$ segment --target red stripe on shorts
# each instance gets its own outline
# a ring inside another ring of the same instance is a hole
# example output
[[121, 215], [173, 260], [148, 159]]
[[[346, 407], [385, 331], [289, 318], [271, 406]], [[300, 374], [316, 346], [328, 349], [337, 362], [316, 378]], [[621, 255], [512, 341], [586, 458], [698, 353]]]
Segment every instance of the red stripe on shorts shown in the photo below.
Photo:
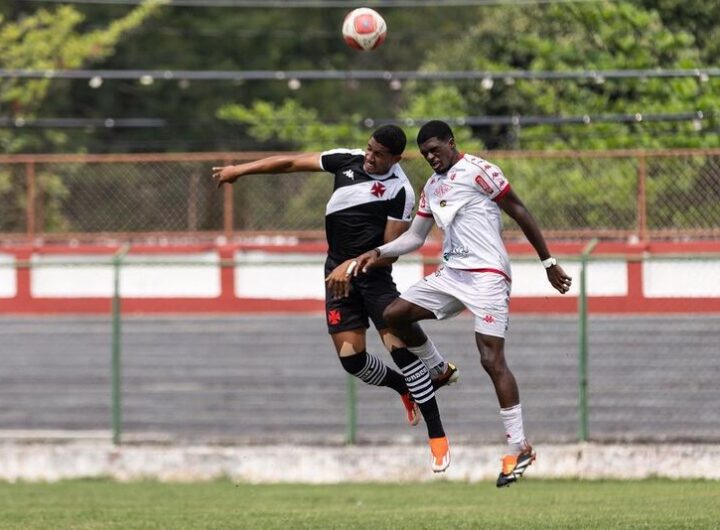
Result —
[[460, 269], [469, 272], [489, 273], [493, 273], [498, 274], [504, 277], [507, 281], [511, 282], [511, 278], [504, 272], [500, 270], [491, 268], [480, 268], [476, 269]]

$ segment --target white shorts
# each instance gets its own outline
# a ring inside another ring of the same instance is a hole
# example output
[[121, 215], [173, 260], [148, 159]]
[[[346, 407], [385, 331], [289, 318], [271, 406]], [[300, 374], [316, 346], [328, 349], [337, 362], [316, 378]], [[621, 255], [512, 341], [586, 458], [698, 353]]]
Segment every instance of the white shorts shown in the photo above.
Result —
[[439, 320], [458, 315], [465, 307], [475, 315], [475, 331], [482, 334], [500, 337], [505, 337], [509, 319], [509, 299], [511, 287], [510, 281], [504, 276], [495, 272], [473, 272], [445, 267], [441, 268], [414, 284], [400, 295], [402, 299], [433, 312]]

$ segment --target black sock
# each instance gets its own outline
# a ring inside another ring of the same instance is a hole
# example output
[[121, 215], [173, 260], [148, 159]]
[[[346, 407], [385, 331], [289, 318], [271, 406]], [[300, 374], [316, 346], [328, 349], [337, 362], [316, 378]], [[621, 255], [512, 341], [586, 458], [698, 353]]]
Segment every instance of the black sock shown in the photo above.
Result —
[[427, 426], [428, 434], [431, 439], [445, 436], [438, 407], [429, 373], [425, 365], [413, 354], [406, 348], [399, 348], [391, 352], [393, 359], [404, 375], [407, 386], [411, 396], [420, 409]]
[[340, 362], [345, 370], [368, 384], [376, 386], [386, 386], [392, 388], [401, 395], [408, 392], [404, 377], [399, 373], [389, 367], [379, 358], [364, 351], [345, 357], [340, 357]]

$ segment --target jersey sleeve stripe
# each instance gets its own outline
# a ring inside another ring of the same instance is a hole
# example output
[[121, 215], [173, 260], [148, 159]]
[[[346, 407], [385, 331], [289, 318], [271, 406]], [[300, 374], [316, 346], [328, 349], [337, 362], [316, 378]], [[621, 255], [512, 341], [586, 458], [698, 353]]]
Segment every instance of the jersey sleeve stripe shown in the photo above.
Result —
[[337, 148], [335, 149], [328, 150], [320, 153], [320, 161], [319, 165], [323, 171], [328, 171], [324, 166], [323, 161], [322, 163], [324, 157], [336, 154], [346, 154], [355, 156], [360, 155], [364, 155], [364, 150], [360, 149]]
[[[497, 189], [498, 187], [497, 183], [491, 177], [487, 170], [483, 167], [479, 168], [487, 178], [482, 179], [491, 186]], [[499, 190], [499, 193], [502, 193], [503, 190]]]
[[432, 214], [421, 211], [417, 211], [416, 215], [427, 218], [432, 218], [433, 216]]
[[492, 200], [495, 202], [497, 202], [503, 198], [510, 191], [511, 187], [509, 183], [508, 183]]

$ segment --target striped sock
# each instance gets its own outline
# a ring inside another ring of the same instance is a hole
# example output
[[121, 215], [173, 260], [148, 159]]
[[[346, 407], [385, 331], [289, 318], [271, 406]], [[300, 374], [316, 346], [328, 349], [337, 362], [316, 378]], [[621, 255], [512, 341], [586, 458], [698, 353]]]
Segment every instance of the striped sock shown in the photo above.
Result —
[[392, 388], [401, 395], [407, 393], [408, 390], [402, 375], [389, 367], [379, 358], [364, 351], [362, 351], [351, 356], [344, 357], [340, 357], [340, 361], [344, 369], [351, 374], [368, 384], [375, 386], [386, 386]]
[[393, 359], [404, 375], [406, 384], [411, 396], [420, 409], [426, 424], [430, 438], [439, 438], [445, 435], [431, 379], [427, 367], [406, 348], [399, 348], [391, 352]]
[[427, 366], [431, 376], [436, 378], [444, 374], [448, 365], [445, 360], [439, 352], [430, 338], [428, 338], [425, 343], [417, 347], [408, 347], [407, 349], [416, 356]]

